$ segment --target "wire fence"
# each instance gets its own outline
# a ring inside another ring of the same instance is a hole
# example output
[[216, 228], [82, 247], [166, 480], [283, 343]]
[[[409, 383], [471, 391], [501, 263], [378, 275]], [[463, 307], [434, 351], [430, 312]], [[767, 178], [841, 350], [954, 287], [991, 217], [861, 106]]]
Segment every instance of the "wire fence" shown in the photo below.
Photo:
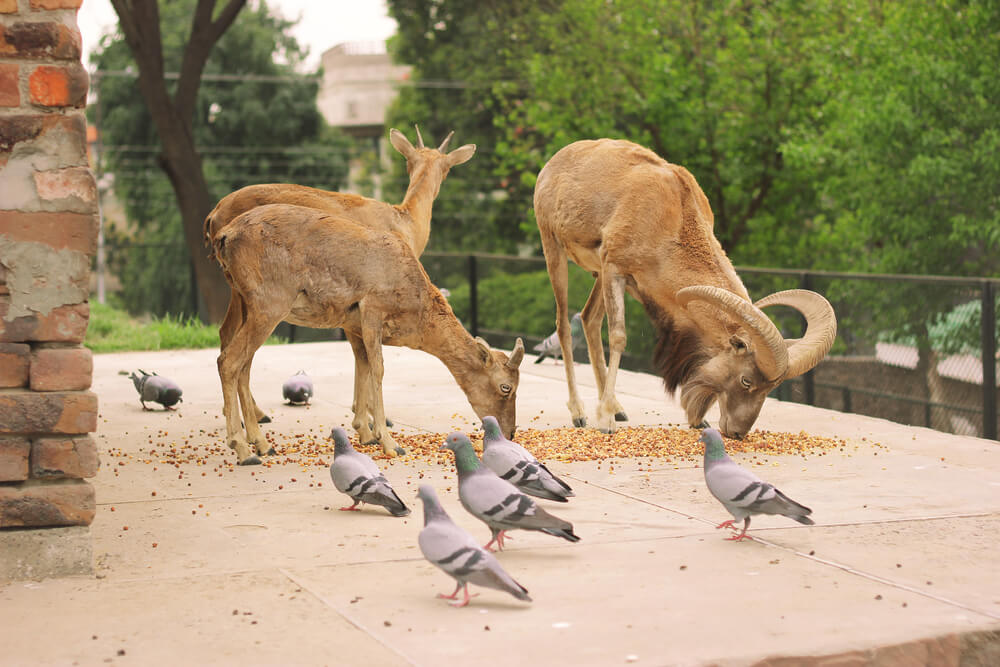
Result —
[[[801, 288], [815, 290], [830, 299], [838, 318], [838, 336], [829, 356], [811, 372], [784, 382], [772, 395], [776, 398], [960, 434], [997, 440], [997, 298], [1000, 293], [1000, 279], [861, 274], [736, 267], [754, 299], [782, 289]], [[554, 302], [543, 258], [469, 253], [425, 252], [421, 259], [433, 283], [445, 290], [455, 313], [472, 334], [485, 337], [493, 346], [509, 349], [520, 336], [529, 351], [554, 331]], [[628, 342], [621, 366], [636, 371], [654, 372], [650, 359], [658, 336], [640, 304], [627, 297], [626, 310]], [[594, 281], [588, 273], [571, 264], [569, 287], [570, 309], [581, 311]], [[293, 342], [343, 339], [340, 330], [314, 330], [282, 324], [275, 333]], [[803, 334], [804, 321], [795, 310], [774, 307], [768, 311], [786, 338], [797, 338]], [[114, 249], [118, 255], [149, 250], [125, 244]], [[575, 360], [587, 361], [586, 347], [574, 351]]]

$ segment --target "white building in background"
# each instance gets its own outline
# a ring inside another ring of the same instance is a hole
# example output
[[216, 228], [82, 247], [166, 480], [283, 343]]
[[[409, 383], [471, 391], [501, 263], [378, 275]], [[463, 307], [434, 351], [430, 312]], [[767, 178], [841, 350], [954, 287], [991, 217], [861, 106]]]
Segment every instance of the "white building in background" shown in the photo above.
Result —
[[409, 66], [393, 64], [383, 42], [350, 42], [337, 45], [324, 52], [321, 57], [321, 64], [324, 72], [318, 96], [318, 107], [328, 123], [356, 137], [377, 137], [384, 140], [385, 130], [385, 111], [397, 94], [400, 83], [407, 81], [411, 70]]

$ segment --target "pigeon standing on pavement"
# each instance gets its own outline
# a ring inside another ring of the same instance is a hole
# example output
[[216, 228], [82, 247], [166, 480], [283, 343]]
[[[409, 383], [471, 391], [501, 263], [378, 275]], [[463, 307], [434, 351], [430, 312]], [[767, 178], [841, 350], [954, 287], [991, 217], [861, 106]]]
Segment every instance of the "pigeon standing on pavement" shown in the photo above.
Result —
[[182, 390], [175, 382], [165, 377], [139, 369], [139, 375], [133, 372], [128, 377], [132, 380], [139, 395], [143, 410], [151, 410], [145, 405], [146, 401], [159, 403], [166, 409], [173, 409], [174, 405], [182, 400]]
[[354, 449], [348, 438], [346, 431], [342, 428], [336, 426], [330, 434], [335, 443], [334, 460], [330, 467], [330, 472], [335, 488], [351, 497], [354, 502], [352, 506], [339, 508], [344, 511], [360, 511], [359, 504], [366, 503], [383, 506], [394, 516], [403, 517], [411, 513], [410, 509], [405, 505], [392, 488], [383, 474], [369, 456]]
[[282, 388], [283, 398], [293, 405], [300, 404], [308, 404], [314, 392], [312, 381], [303, 369], [285, 381]]
[[704, 430], [699, 441], [705, 444], [704, 467], [705, 481], [712, 495], [721, 502], [734, 518], [719, 524], [717, 528], [727, 527], [735, 529], [735, 522], [742, 519], [744, 523], [742, 532], [726, 539], [739, 541], [746, 538], [752, 515], [760, 514], [783, 515], [805, 525], [813, 525], [814, 521], [808, 517], [812, 510], [790, 499], [772, 485], [763, 481], [750, 471], [738, 465], [726, 454], [722, 436], [717, 429], [709, 428]]
[[[532, 348], [534, 351], [538, 352], [538, 356], [534, 363], [539, 364], [546, 358], [550, 356], [554, 358], [562, 358], [562, 351], [558, 336], [558, 332], [554, 332]], [[581, 312], [572, 316], [570, 323], [571, 327], [571, 335], [572, 347], [575, 351], [583, 342], [584, 336]]]
[[509, 481], [523, 492], [536, 497], [559, 502], [568, 502], [567, 498], [575, 495], [570, 486], [554, 475], [527, 450], [519, 444], [505, 438], [496, 419], [490, 415], [483, 419], [484, 437], [483, 441], [484, 451], [481, 461], [502, 479]]
[[540, 531], [575, 543], [581, 539], [574, 534], [572, 524], [556, 517], [538, 506], [533, 499], [521, 492], [511, 483], [502, 479], [480, 462], [468, 437], [459, 431], [448, 436], [442, 449], [449, 449], [454, 453], [458, 475], [459, 499], [464, 508], [485, 523], [491, 529], [492, 539], [483, 547], [488, 550], [496, 542], [498, 549], [503, 550], [506, 531], [517, 529]]
[[[470, 534], [453, 522], [441, 505], [433, 488], [427, 484], [419, 486], [418, 495], [424, 505], [424, 526], [418, 537], [419, 547], [425, 558], [458, 582], [452, 595], [439, 594], [437, 597], [457, 601], [450, 604], [457, 607], [468, 605], [470, 595], [467, 588], [470, 583], [506, 592], [521, 600], [531, 601], [527, 590], [506, 573], [493, 555], [478, 545]], [[458, 602], [458, 592], [464, 588], [464, 598]]]

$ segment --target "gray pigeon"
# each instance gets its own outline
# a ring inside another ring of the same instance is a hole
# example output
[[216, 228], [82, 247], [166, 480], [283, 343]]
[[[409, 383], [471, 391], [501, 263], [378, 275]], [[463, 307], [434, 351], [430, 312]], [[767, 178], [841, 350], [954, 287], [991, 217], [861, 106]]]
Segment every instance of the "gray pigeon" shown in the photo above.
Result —
[[522, 446], [505, 438], [496, 419], [490, 415], [483, 419], [484, 439], [484, 452], [481, 461], [502, 479], [507, 480], [523, 492], [536, 497], [559, 502], [568, 502], [567, 498], [575, 495], [570, 486], [554, 475], [527, 450]]
[[[433, 488], [428, 485], [420, 485], [417, 496], [422, 500], [424, 508], [424, 526], [418, 537], [418, 543], [421, 551], [426, 559], [457, 581], [457, 587], [451, 595], [439, 594], [439, 598], [454, 600], [451, 606], [462, 607], [468, 604], [470, 596], [467, 588], [470, 583], [506, 592], [521, 600], [531, 601], [527, 590], [507, 574], [493, 555], [478, 545], [470, 534], [453, 522], [441, 505]], [[458, 602], [458, 591], [464, 588], [464, 598]]]
[[139, 395], [143, 409], [150, 410], [145, 404], [147, 401], [159, 403], [166, 409], [172, 409], [174, 405], [182, 400], [182, 390], [176, 383], [165, 377], [139, 369], [139, 375], [133, 372], [128, 377], [132, 380]]
[[330, 435], [335, 441], [334, 460], [330, 467], [331, 478], [337, 490], [350, 496], [354, 502], [352, 506], [339, 508], [344, 511], [360, 511], [359, 504], [366, 503], [383, 506], [394, 516], [401, 517], [408, 516], [412, 512], [402, 501], [392, 488], [383, 474], [369, 456], [354, 449], [348, 438], [346, 431], [342, 428], [336, 426]]
[[502, 479], [480, 462], [468, 437], [459, 431], [448, 436], [442, 449], [449, 449], [454, 452], [458, 474], [459, 499], [464, 508], [485, 523], [491, 529], [492, 538], [483, 548], [488, 549], [496, 542], [498, 549], [502, 550], [506, 531], [517, 529], [540, 531], [576, 543], [580, 538], [574, 534], [572, 524], [556, 517], [538, 506], [533, 499], [521, 492], [511, 483]]
[[[538, 356], [534, 363], [539, 364], [546, 358], [550, 356], [554, 358], [562, 358], [562, 350], [559, 341], [558, 332], [554, 332], [532, 348], [534, 351], [538, 352]], [[572, 316], [570, 323], [571, 327], [571, 335], [572, 347], [574, 351], [584, 342], [584, 336], [581, 312]]]
[[308, 404], [310, 399], [314, 393], [312, 381], [303, 369], [285, 381], [282, 388], [283, 398], [293, 405], [300, 404]]
[[743, 519], [744, 523], [742, 532], [726, 539], [739, 541], [746, 538], [752, 515], [760, 514], [783, 515], [805, 525], [813, 525], [814, 521], [808, 517], [812, 510], [790, 499], [772, 485], [763, 481], [754, 474], [735, 463], [726, 453], [722, 436], [717, 429], [709, 428], [704, 430], [699, 441], [705, 443], [704, 470], [705, 480], [709, 490], [735, 518], [720, 524], [715, 528], [727, 527], [735, 529], [735, 522]]

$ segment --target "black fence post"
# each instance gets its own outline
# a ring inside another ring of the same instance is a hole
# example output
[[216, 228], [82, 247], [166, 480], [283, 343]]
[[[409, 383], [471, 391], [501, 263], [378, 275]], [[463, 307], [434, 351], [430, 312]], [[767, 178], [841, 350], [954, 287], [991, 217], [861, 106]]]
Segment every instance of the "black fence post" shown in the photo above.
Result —
[[[812, 368], [803, 375], [803, 382], [805, 403], [812, 406], [816, 404], [815, 395], [815, 377], [814, 370]], [[807, 273], [803, 273], [800, 281], [801, 289], [813, 291], [813, 282], [811, 274]], [[807, 324], [803, 322], [803, 328]], [[803, 331], [803, 336], [805, 335], [805, 331]]]
[[997, 405], [996, 382], [996, 328], [995, 297], [994, 284], [989, 281], [984, 281], [981, 290], [981, 330], [983, 413], [983, 438], [997, 440]]
[[478, 291], [477, 268], [477, 257], [471, 253], [468, 257], [469, 304], [469, 320], [470, 332], [473, 337], [478, 336]]

